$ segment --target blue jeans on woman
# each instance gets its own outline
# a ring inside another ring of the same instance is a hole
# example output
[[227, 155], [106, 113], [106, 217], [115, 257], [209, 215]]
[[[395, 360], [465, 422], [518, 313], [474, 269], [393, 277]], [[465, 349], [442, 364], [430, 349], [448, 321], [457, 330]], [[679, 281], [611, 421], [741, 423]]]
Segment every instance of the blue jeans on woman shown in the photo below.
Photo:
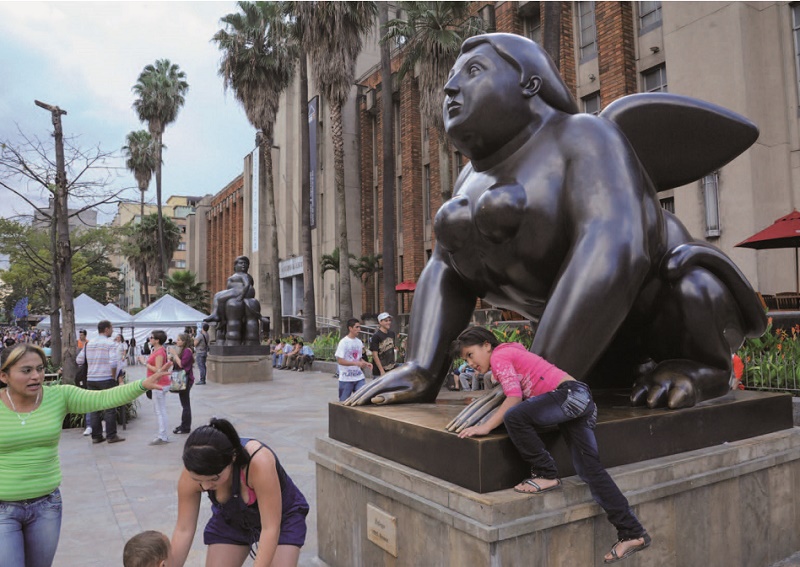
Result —
[[0, 501], [0, 548], [2, 555], [0, 562], [5, 567], [51, 567], [59, 541], [62, 512], [61, 490], [57, 489], [48, 495], [38, 498], [20, 501]]
[[531, 473], [547, 479], [557, 479], [558, 473], [555, 462], [534, 428], [554, 425], [558, 426], [570, 450], [576, 472], [588, 486], [594, 499], [606, 512], [609, 520], [616, 528], [620, 539], [640, 538], [645, 532], [629, 505], [627, 500], [600, 462], [594, 430], [596, 423], [596, 406], [587, 385], [578, 381], [568, 380], [563, 382], [553, 391], [527, 399], [511, 408], [504, 417], [505, 427], [512, 441], [524, 460], [531, 466]]

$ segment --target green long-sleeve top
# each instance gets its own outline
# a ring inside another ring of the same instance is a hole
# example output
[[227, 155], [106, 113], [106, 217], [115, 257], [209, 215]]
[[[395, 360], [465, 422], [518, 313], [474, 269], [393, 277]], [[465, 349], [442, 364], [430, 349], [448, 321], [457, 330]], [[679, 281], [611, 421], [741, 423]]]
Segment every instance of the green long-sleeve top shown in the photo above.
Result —
[[64, 417], [69, 413], [80, 414], [124, 405], [144, 393], [139, 381], [105, 390], [91, 391], [68, 385], [43, 386], [41, 405], [29, 414], [23, 414], [24, 426], [19, 416], [0, 402], [0, 501], [18, 501], [47, 495], [60, 485], [62, 477], [58, 449]]

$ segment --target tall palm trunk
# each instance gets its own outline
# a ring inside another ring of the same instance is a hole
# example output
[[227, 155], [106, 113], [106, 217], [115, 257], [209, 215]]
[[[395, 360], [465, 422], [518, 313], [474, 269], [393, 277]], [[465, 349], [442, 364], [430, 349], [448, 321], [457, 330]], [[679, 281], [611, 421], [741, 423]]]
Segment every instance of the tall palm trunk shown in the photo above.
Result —
[[[395, 261], [396, 257], [395, 171], [395, 152], [393, 147], [394, 135], [391, 65], [389, 41], [381, 43], [381, 80], [383, 85], [381, 101], [383, 168], [383, 187], [382, 246], [384, 310], [394, 316], [393, 325], [398, 313], [397, 302]], [[379, 23], [382, 35], [386, 33], [385, 27], [388, 21], [388, 2], [380, 3], [379, 14]]]
[[157, 154], [157, 161], [155, 174], [156, 178], [157, 205], [158, 227], [159, 249], [159, 280], [163, 286], [164, 277], [167, 270], [166, 265], [166, 255], [163, 236], [162, 196], [161, 172], [162, 156], [162, 139], [163, 131], [159, 130], [156, 134]]
[[267, 281], [272, 307], [271, 332], [272, 336], [277, 339], [280, 335], [282, 324], [282, 315], [279, 273], [279, 257], [277, 219], [275, 204], [273, 166], [271, 150], [273, 141], [274, 125], [270, 123], [264, 128], [259, 147], [259, 195], [266, 195], [269, 212], [269, 235], [271, 251], [270, 258], [270, 269], [267, 275]]
[[[141, 266], [143, 277], [142, 276], [143, 282], [145, 304], [147, 307], [150, 303], [149, 287], [147, 272], [147, 263], [142, 259], [142, 266]], [[144, 219], [144, 194], [146, 189], [140, 189], [141, 193], [140, 212], [140, 226]]]
[[347, 320], [351, 318], [353, 314], [350, 270], [349, 265], [349, 250], [345, 188], [344, 183], [344, 150], [342, 116], [342, 109], [341, 104], [332, 102], [330, 113], [334, 158], [335, 185], [337, 201], [338, 244], [340, 256], [339, 261], [339, 279], [340, 283], [339, 310], [341, 337], [347, 334]]
[[317, 336], [314, 276], [313, 247], [311, 231], [310, 182], [310, 154], [308, 121], [308, 78], [306, 53], [301, 53], [299, 60], [300, 100], [301, 169], [301, 243], [303, 258], [303, 276], [304, 290], [303, 313], [303, 338], [306, 343], [313, 341]]

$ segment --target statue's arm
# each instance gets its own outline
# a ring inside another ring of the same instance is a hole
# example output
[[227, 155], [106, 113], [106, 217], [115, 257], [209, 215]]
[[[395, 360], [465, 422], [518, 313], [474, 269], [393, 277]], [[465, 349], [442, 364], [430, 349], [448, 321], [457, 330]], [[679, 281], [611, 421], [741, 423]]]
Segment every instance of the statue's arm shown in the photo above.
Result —
[[585, 128], [574, 128], [561, 142], [566, 144], [564, 190], [565, 237], [570, 239], [571, 245], [538, 327], [532, 350], [581, 380], [604, 351], [627, 316], [651, 267], [649, 239], [659, 236], [657, 203], [647, 197], [644, 177], [630, 147], [616, 129], [591, 118]]

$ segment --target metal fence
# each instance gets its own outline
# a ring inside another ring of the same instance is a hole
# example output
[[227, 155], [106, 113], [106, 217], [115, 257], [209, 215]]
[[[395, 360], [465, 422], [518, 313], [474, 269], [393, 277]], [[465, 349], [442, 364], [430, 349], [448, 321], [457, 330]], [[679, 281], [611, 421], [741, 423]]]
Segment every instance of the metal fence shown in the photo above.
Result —
[[742, 382], [746, 389], [755, 390], [789, 392], [796, 396], [800, 396], [800, 362], [793, 359], [779, 359], [774, 354], [761, 354], [753, 355], [750, 360], [746, 362], [742, 378]]

